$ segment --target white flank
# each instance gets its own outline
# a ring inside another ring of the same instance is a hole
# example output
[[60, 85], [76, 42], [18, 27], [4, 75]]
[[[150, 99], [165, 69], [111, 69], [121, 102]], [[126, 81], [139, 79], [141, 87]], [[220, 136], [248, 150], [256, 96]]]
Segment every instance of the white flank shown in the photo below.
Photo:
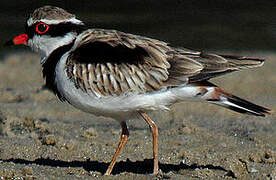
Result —
[[[102, 96], [98, 94], [94, 91], [95, 95], [88, 93], [76, 88], [74, 83], [68, 78], [66, 70], [65, 71], [66, 60], [70, 52], [68, 52], [64, 55], [63, 55], [56, 68], [56, 80], [58, 89], [60, 92], [69, 102], [71, 104], [77, 108], [90, 113], [101, 116], [106, 116], [111, 117], [118, 120], [126, 120], [131, 118], [133, 114], [140, 110], [168, 110], [170, 105], [178, 101], [187, 100], [197, 100], [195, 101], [205, 100], [197, 95], [200, 91], [200, 89], [196, 87], [190, 86], [184, 86], [173, 88], [164, 88], [158, 91], [149, 93], [142, 94], [128, 93], [127, 92], [119, 96]], [[91, 77], [88, 79], [91, 80]]]

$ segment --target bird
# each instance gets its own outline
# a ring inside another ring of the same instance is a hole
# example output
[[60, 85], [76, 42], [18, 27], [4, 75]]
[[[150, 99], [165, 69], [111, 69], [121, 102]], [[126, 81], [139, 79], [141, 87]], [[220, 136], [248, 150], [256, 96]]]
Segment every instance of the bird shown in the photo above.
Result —
[[47, 5], [37, 9], [27, 18], [25, 26], [25, 32], [8, 41], [6, 45], [17, 45], [22, 44], [28, 46], [34, 51], [41, 55], [40, 63], [42, 67], [42, 73], [45, 80], [45, 86], [55, 94], [61, 102], [66, 102], [83, 111], [98, 116], [111, 117], [119, 122], [122, 130], [119, 144], [104, 175], [110, 175], [120, 153], [127, 141], [129, 136], [127, 121], [131, 119], [143, 119], [148, 125], [152, 135], [153, 171], [154, 176], [159, 173], [158, 156], [158, 126], [150, 117], [148, 113], [159, 110], [169, 110], [171, 105], [181, 101], [193, 101], [206, 102], [221, 106], [240, 113], [263, 117], [271, 113], [270, 109], [260, 106], [229, 93], [208, 80], [228, 73], [245, 69], [260, 67], [264, 64], [264, 59], [244, 56], [215, 54], [178, 47], [174, 47], [163, 41], [110, 29], [90, 28], [73, 14], [61, 8]]

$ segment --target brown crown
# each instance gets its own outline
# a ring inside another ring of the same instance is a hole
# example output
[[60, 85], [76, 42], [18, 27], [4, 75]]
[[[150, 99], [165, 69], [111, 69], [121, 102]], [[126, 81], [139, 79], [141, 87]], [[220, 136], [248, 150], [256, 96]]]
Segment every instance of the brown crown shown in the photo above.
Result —
[[63, 9], [59, 8], [60, 7], [48, 6], [44, 6], [35, 10], [31, 16], [33, 20], [47, 19], [50, 20], [58, 20], [74, 18], [76, 16], [74, 15], [69, 13]]

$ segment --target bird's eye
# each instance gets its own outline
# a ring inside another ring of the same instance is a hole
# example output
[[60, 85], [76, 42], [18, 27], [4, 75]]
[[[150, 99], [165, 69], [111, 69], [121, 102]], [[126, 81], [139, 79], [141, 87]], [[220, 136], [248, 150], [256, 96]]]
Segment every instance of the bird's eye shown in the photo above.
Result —
[[38, 34], [42, 34], [46, 33], [49, 29], [49, 25], [48, 25], [45, 23], [41, 23], [43, 22], [39, 23], [36, 25], [36, 31]]

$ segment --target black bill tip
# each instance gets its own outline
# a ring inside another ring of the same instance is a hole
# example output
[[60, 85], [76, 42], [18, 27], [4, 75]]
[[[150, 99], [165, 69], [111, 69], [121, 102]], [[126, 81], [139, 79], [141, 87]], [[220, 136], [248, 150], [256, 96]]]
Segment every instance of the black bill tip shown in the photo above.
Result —
[[7, 41], [5, 44], [4, 42], [4, 46], [10, 46], [14, 45], [13, 41], [11, 40]]

